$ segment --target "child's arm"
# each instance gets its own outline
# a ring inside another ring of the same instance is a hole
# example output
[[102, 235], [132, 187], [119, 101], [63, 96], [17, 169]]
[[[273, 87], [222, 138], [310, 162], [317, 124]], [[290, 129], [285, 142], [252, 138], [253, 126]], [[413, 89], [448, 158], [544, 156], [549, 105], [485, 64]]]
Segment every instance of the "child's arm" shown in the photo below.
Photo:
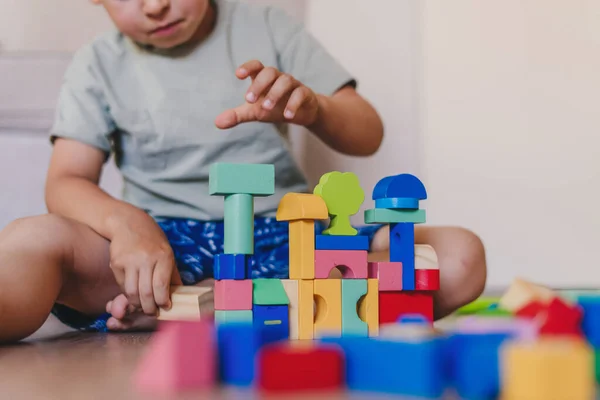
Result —
[[157, 305], [161, 307], [170, 307], [169, 291], [172, 275], [175, 283], [181, 283], [176, 272], [173, 253], [163, 232], [150, 216], [141, 210], [129, 204], [111, 197], [98, 186], [105, 155], [102, 151], [77, 141], [59, 138], [55, 142], [46, 183], [46, 202], [49, 212], [76, 220], [88, 226], [111, 242], [110, 247], [110, 266], [118, 283], [128, 298], [130, 305], [137, 309], [142, 308], [146, 314], [155, 314]]
[[285, 74], [272, 67], [264, 67], [260, 61], [254, 60], [242, 65], [236, 72], [236, 76], [240, 79], [252, 78], [252, 83], [247, 91], [246, 103], [234, 109], [223, 112], [215, 121], [218, 128], [225, 129], [230, 128], [240, 123], [253, 121], [272, 122], [287, 122], [305, 126], [325, 143], [335, 150], [348, 155], [364, 156], [373, 154], [380, 146], [383, 135], [383, 124], [375, 109], [351, 87], [344, 87], [331, 96], [318, 95], [289, 74]]

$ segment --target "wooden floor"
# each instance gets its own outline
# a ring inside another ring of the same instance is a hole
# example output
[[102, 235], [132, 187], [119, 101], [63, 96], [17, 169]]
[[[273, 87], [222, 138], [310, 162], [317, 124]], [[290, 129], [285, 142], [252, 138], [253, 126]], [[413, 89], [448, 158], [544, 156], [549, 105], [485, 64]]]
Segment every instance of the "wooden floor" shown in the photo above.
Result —
[[[151, 334], [95, 334], [67, 333], [51, 339], [34, 340], [14, 346], [0, 347], [0, 398], [14, 400], [51, 399], [69, 400], [100, 399], [116, 400], [155, 399], [183, 400], [192, 399], [198, 400], [205, 399], [244, 399], [261, 398], [258, 394], [247, 391], [225, 389], [211, 392], [203, 391], [176, 396], [150, 396], [136, 393], [131, 384], [131, 377], [148, 342]], [[393, 398], [393, 397], [342, 392], [342, 393], [313, 393], [300, 396], [268, 397], [272, 399], [371, 399]]]

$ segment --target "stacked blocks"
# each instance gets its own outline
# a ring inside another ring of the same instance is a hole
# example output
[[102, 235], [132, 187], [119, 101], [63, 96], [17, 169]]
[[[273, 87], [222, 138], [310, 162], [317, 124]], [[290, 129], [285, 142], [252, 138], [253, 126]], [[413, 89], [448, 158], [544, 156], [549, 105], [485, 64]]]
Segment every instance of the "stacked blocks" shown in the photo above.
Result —
[[436, 253], [432, 247], [427, 245], [415, 245], [414, 224], [426, 223], [426, 211], [419, 208], [419, 202], [427, 198], [425, 187], [419, 179], [407, 173], [383, 178], [376, 185], [371, 196], [375, 203], [375, 209], [364, 210], [365, 223], [390, 224], [389, 236], [390, 250], [389, 261], [369, 263], [369, 278], [379, 279], [379, 324], [392, 323], [404, 314], [417, 313], [424, 315], [433, 323], [433, 299], [432, 292], [440, 289], [439, 270]]

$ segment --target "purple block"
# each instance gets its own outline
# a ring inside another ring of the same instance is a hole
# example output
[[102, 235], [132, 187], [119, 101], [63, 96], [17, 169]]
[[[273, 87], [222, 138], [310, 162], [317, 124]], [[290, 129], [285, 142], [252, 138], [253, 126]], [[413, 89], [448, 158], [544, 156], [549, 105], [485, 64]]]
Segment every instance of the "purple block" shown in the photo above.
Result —
[[474, 334], [490, 334], [505, 333], [516, 339], [528, 341], [535, 341], [538, 337], [538, 327], [532, 320], [521, 318], [489, 317], [471, 316], [458, 318], [454, 326], [451, 330], [457, 333]]

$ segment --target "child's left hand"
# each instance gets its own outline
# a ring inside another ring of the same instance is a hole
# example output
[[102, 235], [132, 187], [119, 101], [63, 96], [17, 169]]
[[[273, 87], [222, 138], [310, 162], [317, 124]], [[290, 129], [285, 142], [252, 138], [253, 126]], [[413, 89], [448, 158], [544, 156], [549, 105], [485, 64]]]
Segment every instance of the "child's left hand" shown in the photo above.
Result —
[[268, 122], [285, 122], [308, 126], [315, 122], [319, 111], [319, 102], [316, 94], [289, 74], [285, 74], [272, 67], [265, 67], [259, 60], [253, 60], [245, 63], [236, 70], [236, 76], [240, 79], [252, 78], [252, 82], [246, 94], [246, 103], [222, 113], [216, 118], [215, 123], [218, 128], [225, 129], [233, 127], [241, 123], [253, 121]]

